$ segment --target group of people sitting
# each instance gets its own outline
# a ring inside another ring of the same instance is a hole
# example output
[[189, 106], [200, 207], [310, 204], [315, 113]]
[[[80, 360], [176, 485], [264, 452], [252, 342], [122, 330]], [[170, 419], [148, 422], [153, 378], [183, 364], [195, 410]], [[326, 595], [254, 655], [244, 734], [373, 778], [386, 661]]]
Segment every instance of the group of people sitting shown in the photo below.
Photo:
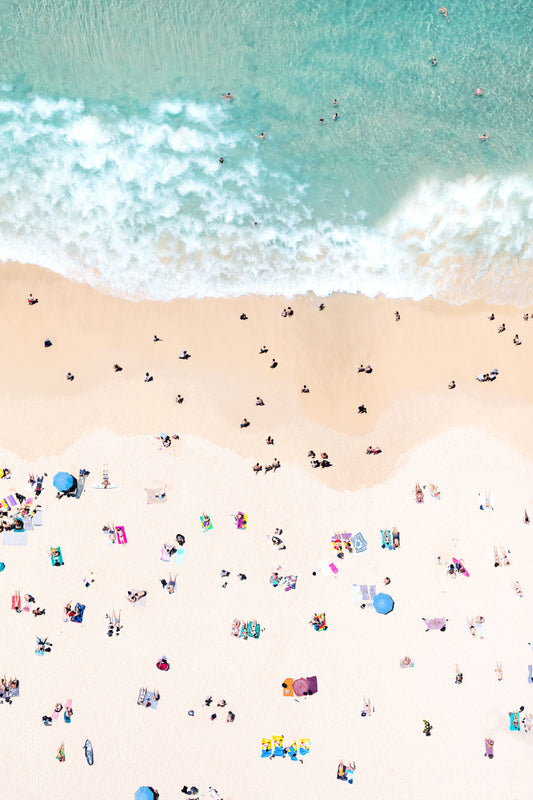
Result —
[[329, 460], [328, 453], [324, 452], [320, 454], [320, 459], [317, 458], [315, 453], [312, 449], [308, 453], [308, 458], [311, 459], [310, 463], [313, 468], [317, 468], [320, 467], [324, 468], [332, 466], [331, 462]]
[[[277, 470], [281, 465], [277, 457], [273, 462], [273, 463], [264, 467], [265, 474], [272, 470]], [[263, 467], [257, 462], [253, 467], [254, 474], [257, 474], [263, 470]]]
[[19, 696], [19, 680], [16, 678], [10, 678], [8, 681], [5, 675], [0, 680], [0, 703], [4, 703], [4, 699], [10, 705], [12, 701], [12, 697]]

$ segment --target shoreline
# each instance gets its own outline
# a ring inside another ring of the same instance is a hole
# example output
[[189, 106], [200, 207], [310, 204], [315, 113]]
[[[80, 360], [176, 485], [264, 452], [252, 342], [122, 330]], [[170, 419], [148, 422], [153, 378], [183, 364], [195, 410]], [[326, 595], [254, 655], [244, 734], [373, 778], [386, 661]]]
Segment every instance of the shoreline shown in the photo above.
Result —
[[[409, 449], [448, 427], [467, 424], [500, 432], [525, 454], [533, 450], [533, 438], [526, 423], [533, 398], [533, 385], [523, 380], [531, 324], [522, 321], [522, 311], [510, 306], [497, 308], [495, 322], [486, 320], [492, 308], [478, 302], [459, 307], [431, 299], [420, 302], [337, 294], [323, 300], [310, 295], [289, 299], [278, 296], [134, 303], [108, 295], [33, 265], [4, 264], [0, 267], [3, 284], [5, 365], [9, 375], [9, 390], [0, 400], [0, 412], [14, 423], [2, 436], [3, 446], [28, 458], [63, 450], [69, 442], [95, 428], [106, 428], [123, 435], [133, 432], [154, 435], [162, 433], [195, 434], [256, 461], [272, 456], [308, 467], [307, 451], [327, 451], [334, 468], [314, 471], [326, 485], [350, 489], [384, 479]], [[475, 374], [499, 368], [498, 379], [488, 385], [477, 383]], [[357, 374], [358, 364], [372, 365], [372, 374]], [[379, 456], [365, 456], [368, 445], [383, 449]], [[281, 318], [282, 308], [293, 305], [294, 317]], [[29, 308], [26, 299], [30, 291], [40, 302]], [[514, 348], [511, 338], [518, 331], [523, 345]], [[184, 348], [193, 356], [185, 362], [177, 357]], [[506, 333], [497, 334], [497, 324], [506, 319]], [[151, 384], [142, 382], [146, 370], [155, 377]], [[245, 431], [238, 427], [244, 417], [252, 423]], [[275, 447], [264, 445], [268, 434], [274, 437]], [[51, 349], [42, 347], [46, 336], [53, 340]], [[265, 407], [254, 406], [257, 396], [264, 398]], [[357, 414], [359, 404], [365, 404], [368, 414]], [[32, 430], [31, 437], [20, 437], [19, 430]], [[114, 362], [124, 367], [121, 373], [113, 373]], [[453, 378], [458, 387], [451, 391], [446, 387]], [[73, 382], [64, 379], [68, 371], [76, 376]], [[174, 400], [179, 393], [185, 398], [180, 406]], [[279, 362], [275, 369], [268, 368], [273, 357]], [[401, 321], [395, 322], [394, 311], [400, 311]], [[305, 383], [310, 394], [300, 393]], [[269, 353], [258, 354], [264, 344]], [[154, 344], [154, 333], [163, 340]]]

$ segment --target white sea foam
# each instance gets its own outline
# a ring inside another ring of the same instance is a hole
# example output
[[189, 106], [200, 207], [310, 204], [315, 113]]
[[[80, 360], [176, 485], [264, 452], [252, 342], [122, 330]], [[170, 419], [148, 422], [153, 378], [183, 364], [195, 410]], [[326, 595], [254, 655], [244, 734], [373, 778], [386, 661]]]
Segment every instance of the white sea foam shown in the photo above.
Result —
[[[271, 170], [259, 144], [246, 133], [234, 129], [230, 106], [189, 103], [179, 99], [157, 103], [140, 115], [125, 117], [112, 107], [86, 108], [82, 101], [36, 99], [25, 101], [12, 100], [4, 86], [0, 108], [0, 258], [37, 263], [68, 276], [131, 297], [219, 296], [252, 293], [260, 294], [345, 291], [421, 298], [432, 294], [459, 304], [478, 297], [493, 301], [524, 304], [533, 300], [532, 241], [533, 183], [524, 176], [469, 178], [457, 182], [427, 181], [375, 228], [366, 223], [364, 209], [331, 222], [316, 216], [312, 188], [278, 165]], [[221, 152], [232, 154], [222, 166], [218, 160]]]

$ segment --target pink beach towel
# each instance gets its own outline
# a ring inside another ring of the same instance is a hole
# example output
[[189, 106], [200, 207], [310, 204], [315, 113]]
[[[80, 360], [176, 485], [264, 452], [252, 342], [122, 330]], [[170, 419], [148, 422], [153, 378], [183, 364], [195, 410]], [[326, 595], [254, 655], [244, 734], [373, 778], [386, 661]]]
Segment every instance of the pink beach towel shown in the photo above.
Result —
[[117, 542], [120, 544], [125, 544], [127, 543], [127, 539], [124, 526], [115, 526], [115, 530], [117, 535]]

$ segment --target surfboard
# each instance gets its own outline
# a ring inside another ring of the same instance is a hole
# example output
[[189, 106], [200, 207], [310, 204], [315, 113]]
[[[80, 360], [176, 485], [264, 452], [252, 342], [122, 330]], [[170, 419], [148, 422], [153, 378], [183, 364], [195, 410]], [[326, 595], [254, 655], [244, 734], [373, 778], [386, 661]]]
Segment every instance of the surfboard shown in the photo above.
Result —
[[118, 484], [110, 483], [107, 486], [107, 487], [102, 484], [104, 483], [95, 483], [97, 484], [92, 484], [92, 488], [97, 489], [113, 489], [118, 487]]
[[92, 744], [90, 740], [86, 739], [84, 746], [85, 754], [87, 761], [89, 765], [93, 765], [94, 761]]

